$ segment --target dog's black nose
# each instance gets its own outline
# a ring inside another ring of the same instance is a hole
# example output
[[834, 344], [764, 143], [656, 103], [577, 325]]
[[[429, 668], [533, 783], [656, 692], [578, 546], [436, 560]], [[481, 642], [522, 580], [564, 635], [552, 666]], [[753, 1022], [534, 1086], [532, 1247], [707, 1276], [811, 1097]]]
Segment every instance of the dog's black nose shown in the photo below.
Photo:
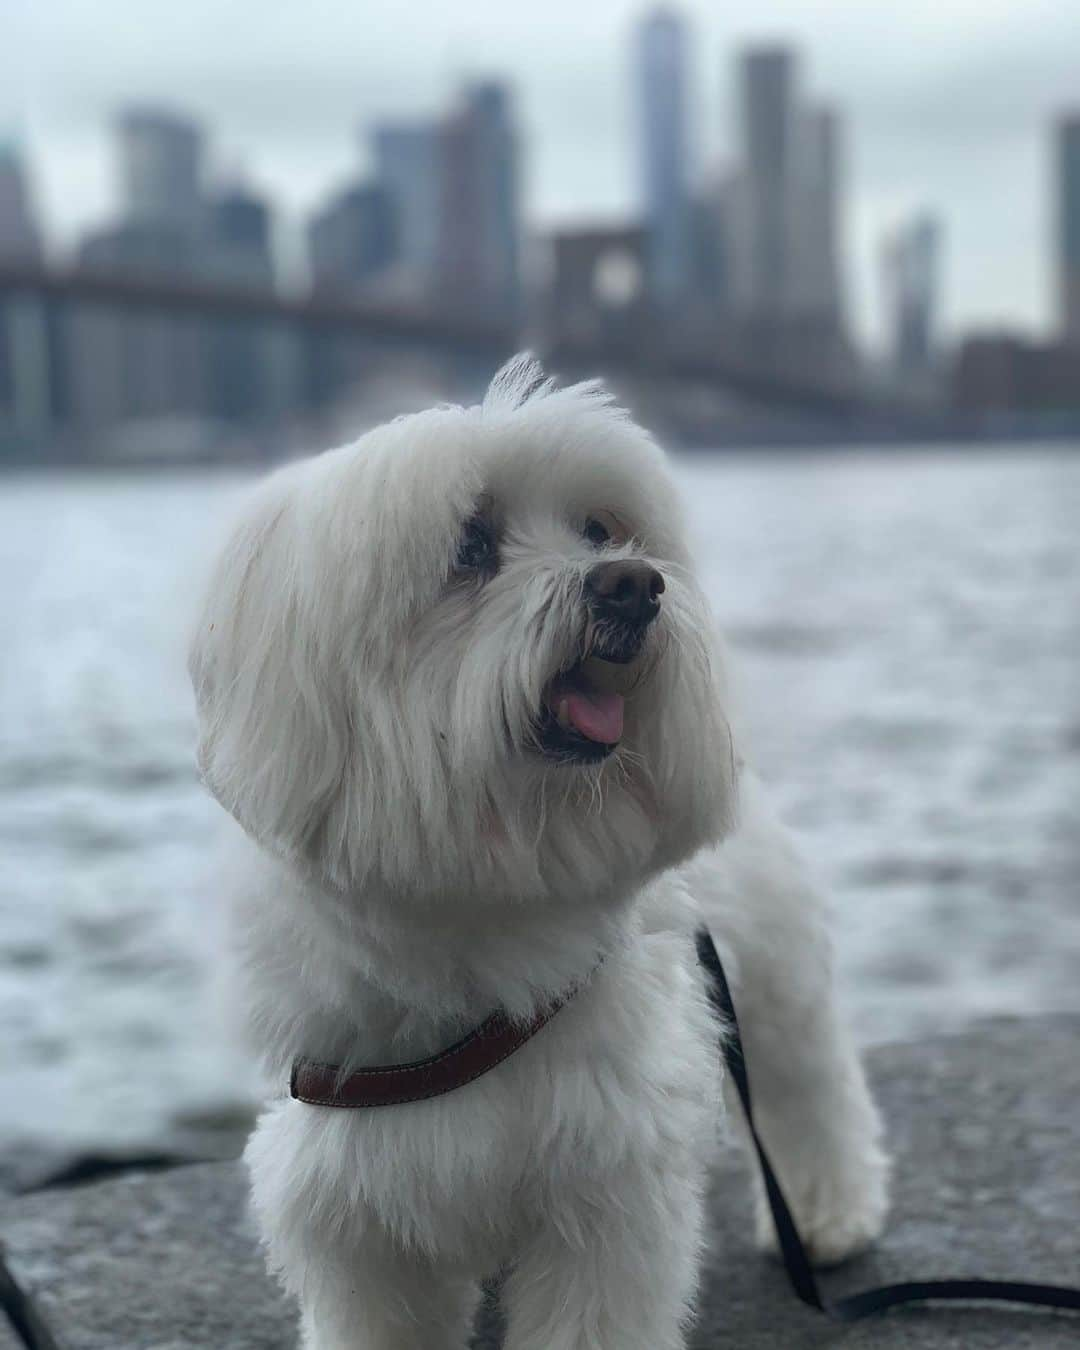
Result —
[[660, 609], [659, 597], [665, 589], [663, 577], [653, 566], [641, 560], [627, 559], [597, 563], [586, 576], [585, 589], [589, 604], [598, 618], [614, 619], [632, 625], [643, 627], [655, 619]]

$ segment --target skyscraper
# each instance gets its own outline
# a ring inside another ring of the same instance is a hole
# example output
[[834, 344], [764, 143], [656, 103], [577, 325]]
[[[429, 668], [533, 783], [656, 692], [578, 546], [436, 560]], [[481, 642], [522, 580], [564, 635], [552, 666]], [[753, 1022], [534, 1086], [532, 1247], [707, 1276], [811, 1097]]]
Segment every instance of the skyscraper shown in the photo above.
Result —
[[244, 185], [234, 184], [216, 193], [206, 205], [206, 227], [214, 271], [226, 279], [268, 285], [274, 280], [271, 241], [271, 211], [267, 202]]
[[22, 158], [14, 145], [0, 143], [0, 259], [27, 261], [38, 259], [41, 249], [41, 242], [31, 203], [29, 187]]
[[440, 129], [434, 121], [408, 123], [383, 123], [375, 127], [373, 140], [375, 180], [387, 195], [394, 219], [397, 285], [400, 292], [415, 299], [427, 298], [432, 288], [438, 253], [441, 198], [440, 153]]
[[[52, 410], [53, 396], [51, 385], [50, 324], [45, 306], [31, 297], [0, 296], [0, 441], [8, 427], [35, 432], [48, 422]], [[0, 144], [0, 265], [36, 263], [41, 257], [41, 240], [34, 216], [22, 157], [13, 144]]]
[[440, 173], [439, 230], [437, 264], [438, 290], [443, 305], [456, 312], [510, 318], [519, 304], [519, 233], [518, 144], [512, 116], [509, 89], [500, 83], [484, 82], [467, 86], [458, 107], [447, 118], [441, 130], [439, 165]]
[[897, 229], [886, 239], [883, 251], [883, 266], [889, 317], [889, 334], [892, 362], [896, 373], [906, 380], [919, 379], [931, 371], [934, 358], [934, 327], [937, 319], [940, 241], [941, 233], [938, 220], [924, 213]]
[[686, 30], [684, 22], [676, 12], [665, 8], [651, 13], [642, 20], [635, 35], [635, 70], [641, 156], [641, 183], [644, 221], [648, 239], [647, 268], [650, 292], [661, 305], [677, 302], [687, 291], [690, 266], [689, 245]]
[[789, 230], [792, 271], [788, 307], [792, 316], [811, 324], [823, 334], [840, 332], [842, 303], [839, 278], [839, 181], [840, 177], [839, 124], [835, 111], [818, 105], [797, 112], [797, 153]]
[[[120, 218], [88, 233], [80, 242], [77, 259], [83, 268], [111, 273], [186, 278], [206, 269], [211, 255], [206, 236], [207, 214], [201, 191], [201, 134], [192, 122], [155, 108], [139, 107], [123, 111], [116, 124], [121, 207]], [[167, 312], [128, 312], [75, 307], [66, 322], [71, 371], [71, 404], [75, 420], [88, 427], [104, 427], [135, 419], [193, 415], [204, 410], [208, 363], [205, 333], [192, 317]]]
[[738, 177], [729, 168], [716, 168], [701, 180], [689, 199], [687, 207], [687, 289], [678, 309], [678, 327], [688, 333], [692, 330], [702, 341], [710, 341], [719, 326], [729, 325], [733, 316], [733, 273], [736, 253], [735, 216], [738, 199]]
[[394, 209], [387, 190], [382, 183], [362, 183], [351, 185], [335, 195], [311, 221], [308, 228], [308, 243], [313, 283], [317, 288], [334, 289], [362, 287], [387, 269], [395, 259], [397, 248]]
[[778, 321], [789, 315], [796, 278], [793, 256], [794, 208], [797, 192], [796, 54], [785, 45], [750, 48], [741, 58], [739, 73], [740, 118], [743, 153], [743, 173], [740, 186], [741, 208], [744, 218], [739, 232], [742, 243], [738, 292], [743, 308], [756, 318]]
[[127, 223], [165, 228], [188, 234], [195, 234], [201, 226], [202, 201], [200, 184], [202, 140], [200, 131], [193, 122], [156, 108], [140, 107], [126, 110], [118, 120], [122, 213]]
[[[203, 408], [205, 384], [205, 335], [197, 320], [177, 313], [74, 306], [67, 317], [68, 348], [71, 355], [71, 402], [74, 421], [89, 428], [107, 427], [131, 419], [189, 415]], [[190, 277], [204, 261], [194, 239], [176, 228], [150, 223], [123, 223], [90, 232], [81, 240], [77, 257], [81, 268], [113, 274]]]
[[1062, 337], [1068, 342], [1080, 345], [1080, 112], [1073, 112], [1061, 118], [1057, 128], [1056, 162], [1057, 198], [1058, 304]]
[[[207, 410], [213, 417], [235, 422], [252, 422], [268, 414], [276, 399], [274, 360], [275, 336], [271, 326], [248, 318], [217, 318], [207, 322], [203, 338], [206, 367], [204, 392]], [[271, 245], [271, 210], [269, 204], [246, 185], [235, 182], [216, 191], [207, 203], [205, 215], [205, 242], [200, 250], [202, 271], [215, 276], [228, 285], [267, 291], [273, 286], [274, 272]]]

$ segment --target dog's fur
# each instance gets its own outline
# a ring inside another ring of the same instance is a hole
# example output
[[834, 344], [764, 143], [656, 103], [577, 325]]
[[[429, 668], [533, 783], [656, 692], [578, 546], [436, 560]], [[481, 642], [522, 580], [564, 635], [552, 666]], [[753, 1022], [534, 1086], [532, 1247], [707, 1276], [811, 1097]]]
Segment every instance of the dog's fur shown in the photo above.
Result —
[[[204, 782], [250, 836], [231, 884], [239, 972], [256, 1044], [280, 1091], [261, 1116], [246, 1153], [269, 1262], [299, 1299], [308, 1350], [448, 1350], [466, 1345], [478, 1279], [502, 1269], [511, 1350], [671, 1350], [682, 1345], [701, 1255], [703, 1195], [722, 1106], [716, 1035], [691, 937], [703, 913], [722, 948], [740, 1013], [763, 1131], [804, 1234], [820, 1260], [838, 1260], [877, 1234], [886, 1208], [886, 1168], [877, 1116], [834, 1002], [822, 903], [731, 742], [719, 644], [693, 569], [664, 455], [594, 384], [557, 390], [523, 357], [497, 376], [481, 408], [439, 408], [377, 429], [353, 445], [277, 471], [259, 490], [219, 562], [191, 650]], [[661, 572], [666, 587], [626, 704], [626, 730], [616, 751], [596, 766], [568, 764], [539, 753], [535, 730], [547, 681], [578, 658], [590, 631], [582, 581], [598, 557], [582, 528], [597, 510], [621, 522], [627, 536], [601, 549], [606, 560], [640, 556]], [[318, 1108], [285, 1098], [290, 1062], [299, 1054], [347, 1067], [414, 1060], [449, 1044], [498, 1005], [523, 1018], [581, 981], [584, 985], [538, 1036], [487, 1076], [436, 1100], [372, 1110]], [[497, 572], [464, 577], [454, 565], [460, 534], [480, 503], [499, 535]], [[759, 1238], [772, 1236], [758, 1195]]]

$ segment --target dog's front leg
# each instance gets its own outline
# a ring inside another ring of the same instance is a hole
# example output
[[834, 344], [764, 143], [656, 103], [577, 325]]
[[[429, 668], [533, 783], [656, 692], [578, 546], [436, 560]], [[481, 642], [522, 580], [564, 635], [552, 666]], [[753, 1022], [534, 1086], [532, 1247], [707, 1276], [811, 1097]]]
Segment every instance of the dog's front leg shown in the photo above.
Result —
[[478, 1287], [470, 1281], [448, 1275], [430, 1263], [403, 1256], [399, 1260], [370, 1263], [362, 1257], [347, 1261], [339, 1254], [325, 1260], [311, 1260], [301, 1294], [302, 1350], [466, 1350], [479, 1297]]
[[551, 1202], [549, 1211], [521, 1247], [503, 1292], [508, 1327], [505, 1350], [682, 1350], [696, 1286], [703, 1218], [702, 1178], [698, 1170], [700, 1161], [687, 1155], [628, 1166], [616, 1177], [581, 1184]]
[[[700, 871], [702, 911], [732, 958], [728, 972], [742, 1035], [758, 1126], [803, 1238], [815, 1260], [825, 1265], [845, 1258], [877, 1236], [886, 1216], [888, 1165], [882, 1146], [882, 1127], [850, 1035], [837, 1006], [826, 903], [786, 833], [774, 817], [758, 783], [750, 777], [744, 786], [742, 830], [723, 847], [720, 869]], [[775, 1234], [755, 1162], [759, 1245], [774, 1248]], [[725, 1084], [733, 1118], [742, 1117], [731, 1082]]]

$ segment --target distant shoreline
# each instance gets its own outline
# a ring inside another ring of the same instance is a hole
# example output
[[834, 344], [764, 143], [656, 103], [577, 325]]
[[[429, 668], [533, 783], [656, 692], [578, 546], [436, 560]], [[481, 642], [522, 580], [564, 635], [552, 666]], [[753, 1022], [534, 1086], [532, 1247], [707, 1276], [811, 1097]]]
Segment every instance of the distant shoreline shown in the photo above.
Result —
[[[1080, 449], [1080, 418], [1057, 424], [1037, 426], [1010, 424], [978, 428], [946, 422], [919, 428], [844, 423], [782, 427], [771, 425], [716, 428], [707, 433], [702, 428], [657, 427], [659, 439], [676, 452], [688, 454], [763, 454], [799, 452], [885, 453], [919, 451], [968, 454], [979, 450], [1037, 446]], [[282, 449], [278, 445], [264, 455], [253, 452], [250, 440], [236, 447], [218, 445], [189, 453], [121, 454], [96, 453], [85, 457], [57, 447], [35, 453], [23, 447], [6, 452], [0, 445], [0, 473], [81, 469], [91, 471], [206, 469], [235, 470], [265, 468], [326, 448], [322, 442]], [[341, 438], [333, 438], [325, 444], [338, 443]]]

